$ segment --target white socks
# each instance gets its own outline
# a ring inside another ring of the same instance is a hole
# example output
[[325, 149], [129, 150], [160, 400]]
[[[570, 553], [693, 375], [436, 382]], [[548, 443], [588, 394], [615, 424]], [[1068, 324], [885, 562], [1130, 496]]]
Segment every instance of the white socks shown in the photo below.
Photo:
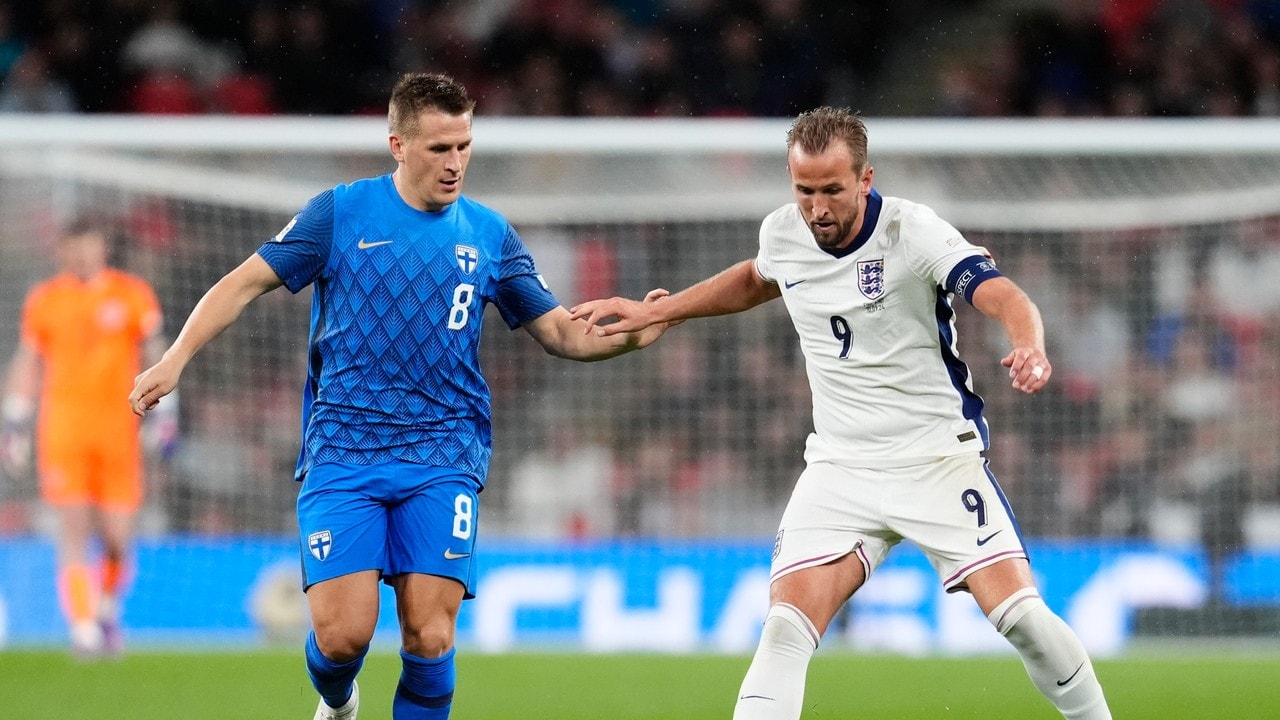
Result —
[[[1024, 588], [1003, 601], [987, 618], [1017, 650], [1034, 684], [1068, 720], [1111, 720], [1111, 713], [1085, 649], [1069, 626], [1047, 607], [1034, 588]], [[791, 604], [777, 603], [770, 608], [755, 655], [742, 683], [733, 716], [734, 720], [799, 720], [802, 710], [807, 666], [819, 643], [819, 634], [807, 617]]]
[[810, 620], [794, 606], [778, 602], [771, 607], [764, 624], [761, 638], [754, 657], [742, 684], [733, 716], [734, 720], [798, 720], [801, 714], [807, 665], [819, 642], [819, 634]]
[[1070, 627], [1047, 607], [1034, 588], [1025, 588], [1014, 593], [991, 612], [988, 619], [1005, 638], [1017, 649], [1034, 684], [1068, 720], [1111, 720], [1111, 715], [1093, 668], [1084, 648]]

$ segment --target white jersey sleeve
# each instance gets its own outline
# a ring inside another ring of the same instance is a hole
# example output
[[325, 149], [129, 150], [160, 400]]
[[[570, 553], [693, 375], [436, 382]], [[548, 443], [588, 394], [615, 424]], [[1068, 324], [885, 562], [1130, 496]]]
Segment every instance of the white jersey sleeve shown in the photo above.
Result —
[[814, 430], [807, 443], [806, 460], [826, 460], [859, 467], [891, 467], [986, 449], [988, 435], [981, 399], [973, 390], [968, 369], [958, 357], [951, 294], [967, 273], [979, 281], [995, 272], [984, 249], [968, 243], [962, 234], [924, 205], [881, 195], [871, 192], [861, 232], [848, 247], [832, 253], [819, 248], [796, 205], [787, 205], [770, 214], [762, 223], [756, 269], [764, 279], [777, 282], [799, 338], [812, 391]]

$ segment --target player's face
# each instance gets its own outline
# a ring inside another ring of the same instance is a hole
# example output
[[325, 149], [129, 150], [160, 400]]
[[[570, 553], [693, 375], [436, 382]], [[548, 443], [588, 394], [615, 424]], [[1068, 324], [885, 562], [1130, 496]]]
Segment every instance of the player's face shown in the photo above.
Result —
[[441, 210], [458, 199], [471, 152], [471, 114], [451, 115], [435, 110], [426, 110], [419, 116], [419, 132], [412, 137], [401, 137], [393, 134], [390, 138], [391, 151], [399, 166], [395, 174], [396, 187], [403, 199], [411, 206], [417, 209], [432, 212]]
[[869, 166], [860, 174], [855, 167], [852, 154], [845, 142], [832, 142], [822, 153], [808, 154], [796, 144], [788, 152], [788, 168], [791, 176], [793, 195], [818, 245], [825, 249], [839, 249], [848, 245], [860, 230], [866, 199], [870, 191], [873, 169]]
[[91, 279], [105, 268], [107, 257], [107, 238], [100, 232], [90, 231], [62, 238], [57, 247], [58, 260], [63, 270], [86, 280]]

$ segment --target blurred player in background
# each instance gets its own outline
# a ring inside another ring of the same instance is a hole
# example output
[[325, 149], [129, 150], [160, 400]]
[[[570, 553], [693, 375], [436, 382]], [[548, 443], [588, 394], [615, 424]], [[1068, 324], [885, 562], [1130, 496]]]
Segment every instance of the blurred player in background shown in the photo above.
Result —
[[650, 344], [666, 327], [604, 338], [585, 333], [545, 286], [521, 238], [502, 216], [460, 194], [471, 153], [473, 102], [460, 85], [442, 75], [410, 74], [398, 81], [389, 103], [390, 152], [398, 164], [394, 173], [339, 186], [316, 197], [274, 238], [208, 290], [161, 361], [139, 376], [129, 401], [141, 415], [174, 388], [191, 356], [233, 322], [252, 300], [283, 285], [295, 293], [314, 283], [308, 376], [304, 392], [303, 445], [295, 478], [303, 482], [297, 502], [304, 581], [314, 629], [305, 645], [308, 670], [321, 699], [315, 719], [356, 718], [359, 696], [355, 681], [376, 627], [380, 578], [395, 590], [401, 633], [403, 670], [393, 703], [396, 720], [448, 718], [455, 684], [454, 638], [460, 602], [472, 592], [479, 495], [486, 478], [491, 447], [490, 394], [477, 362], [485, 305], [494, 304], [509, 328], [522, 327], [552, 356], [586, 361], [604, 359]]
[[[142, 461], [138, 420], [122, 400], [142, 366], [160, 357], [162, 314], [152, 289], [144, 280], [108, 266], [108, 238], [105, 226], [79, 220], [61, 235], [56, 250], [59, 273], [31, 289], [24, 304], [19, 345], [10, 365], [3, 404], [3, 459], [11, 476], [26, 471], [34, 419], [38, 483], [43, 500], [55, 511], [57, 522], [58, 591], [76, 654], [86, 656], [122, 650], [120, 595], [125, 581], [135, 516], [143, 501]], [[171, 443], [176, 434], [175, 400], [167, 400], [163, 411], [148, 422], [160, 443]], [[96, 534], [102, 545], [99, 567], [91, 567], [91, 541]]]
[[1089, 658], [1073, 631], [1045, 605], [1035, 586], [1016, 520], [982, 454], [989, 446], [983, 406], [957, 353], [951, 295], [959, 295], [1002, 325], [1013, 348], [1002, 360], [1016, 390], [1036, 394], [1051, 378], [1039, 312], [1022, 290], [1000, 273], [984, 249], [969, 244], [958, 231], [921, 204], [879, 195], [873, 188], [865, 125], [848, 110], [822, 108], [799, 115], [787, 135], [788, 165], [795, 201], [770, 214], [761, 224], [759, 254], [656, 304], [615, 298], [582, 303], [570, 313], [591, 323], [617, 315], [617, 323], [595, 329], [598, 336], [640, 331], [651, 324], [736, 313], [782, 296], [796, 329], [807, 365], [813, 399], [815, 431], [807, 438], [806, 463], [781, 520], [772, 558], [770, 607], [755, 656], [743, 682], [734, 715], [737, 720], [800, 718], [807, 664], [834, 615], [903, 538], [924, 549], [948, 592], [969, 591], [997, 630], [1017, 649], [1034, 683], [1066, 718], [1100, 720], [1111, 716]]

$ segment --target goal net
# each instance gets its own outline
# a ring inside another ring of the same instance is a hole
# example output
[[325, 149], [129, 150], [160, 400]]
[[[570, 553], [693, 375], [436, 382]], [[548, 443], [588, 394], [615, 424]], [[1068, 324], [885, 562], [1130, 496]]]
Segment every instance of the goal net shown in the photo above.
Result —
[[[1184, 608], [1140, 613], [1136, 622], [1154, 632], [1229, 634], [1271, 628], [1280, 599], [1273, 570], [1280, 541], [1280, 232], [1280, 124], [1226, 120], [1126, 122], [868, 119], [878, 191], [925, 202], [991, 254], [1037, 303], [1044, 317], [1055, 380], [1045, 394], [1028, 398], [1012, 391], [999, 363], [1007, 344], [998, 326], [957, 301], [959, 340], [992, 427], [991, 463], [1030, 543], [1179, 549], [1205, 586]], [[493, 393], [495, 448], [484, 508], [486, 537], [540, 540], [654, 538], [768, 540], [802, 463], [801, 451], [811, 425], [809, 390], [793, 333], [781, 302], [748, 313], [687, 323], [644, 352], [586, 366], [554, 359], [491, 316], [481, 359]], [[23, 293], [53, 270], [51, 249], [60, 223], [87, 212], [114, 220], [117, 263], [154, 284], [171, 338], [205, 289], [282, 228], [309, 197], [337, 183], [392, 171], [382, 119], [98, 118], [0, 118], [0, 356], [13, 352]], [[466, 193], [504, 213], [521, 233], [563, 304], [616, 294], [638, 298], [654, 286], [678, 290], [755, 252], [758, 222], [790, 197], [785, 166], [785, 122], [769, 120], [539, 120], [478, 118]], [[300, 389], [304, 374], [309, 293], [266, 295], [193, 361], [182, 379], [182, 442], [173, 458], [151, 461], [144, 536], [292, 536]], [[0, 483], [0, 532], [19, 535], [44, 528], [32, 476]]]

